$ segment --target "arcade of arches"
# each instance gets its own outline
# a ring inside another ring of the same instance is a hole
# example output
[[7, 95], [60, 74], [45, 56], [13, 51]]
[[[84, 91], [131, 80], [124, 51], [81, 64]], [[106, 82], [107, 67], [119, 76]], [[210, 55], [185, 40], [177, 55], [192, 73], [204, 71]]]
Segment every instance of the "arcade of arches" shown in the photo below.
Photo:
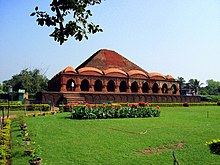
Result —
[[117, 92], [124, 93], [122, 92], [131, 93], [146, 93], [153, 94], [151, 93], [166, 94], [176, 94], [178, 93], [176, 84], [168, 83], [170, 85], [168, 86], [166, 81], [166, 83], [162, 82], [145, 82], [143, 81], [138, 83], [137, 81], [129, 82], [127, 82], [124, 80], [117, 82], [110, 80], [102, 82], [100, 79], [94, 80], [95, 79], [90, 80], [86, 79], [81, 80], [80, 83], [74, 83], [78, 81], [72, 79], [68, 79], [66, 86], [66, 90], [64, 87], [63, 91], [67, 91], [84, 92]]

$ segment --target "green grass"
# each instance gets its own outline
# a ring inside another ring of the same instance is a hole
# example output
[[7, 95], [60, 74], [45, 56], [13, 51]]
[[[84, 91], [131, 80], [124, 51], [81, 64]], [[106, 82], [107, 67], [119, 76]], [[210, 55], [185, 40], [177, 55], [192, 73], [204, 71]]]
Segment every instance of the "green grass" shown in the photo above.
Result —
[[[42, 157], [45, 164], [57, 165], [60, 164], [64, 165], [81, 164], [166, 164], [173, 164], [172, 150], [174, 150], [177, 158], [181, 164], [196, 164], [200, 165], [215, 164], [220, 164], [220, 155], [211, 154], [208, 147], [205, 143], [213, 139], [220, 138], [220, 107], [203, 107], [167, 107], [161, 108], [161, 117], [157, 118], [143, 118], [121, 119], [82, 120], [77, 120], [69, 119], [70, 113], [64, 113], [53, 115], [26, 118], [28, 130], [32, 137], [32, 142], [34, 141], [42, 147]], [[18, 165], [27, 164], [29, 157], [22, 156], [24, 148], [20, 147], [17, 142], [21, 140], [17, 119], [14, 119], [12, 129], [12, 146], [13, 154], [12, 165]], [[145, 149], [151, 149], [151, 154], [144, 154]], [[183, 144], [183, 147], [174, 147], [179, 143]]]

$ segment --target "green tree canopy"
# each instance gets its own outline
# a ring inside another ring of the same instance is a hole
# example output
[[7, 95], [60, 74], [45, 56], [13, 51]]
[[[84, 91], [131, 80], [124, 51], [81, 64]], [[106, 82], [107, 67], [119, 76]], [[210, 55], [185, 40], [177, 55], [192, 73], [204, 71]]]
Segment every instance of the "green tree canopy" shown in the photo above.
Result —
[[178, 77], [177, 81], [178, 80], [180, 84], [180, 89], [182, 89], [184, 84], [185, 84], [186, 81], [185, 80], [183, 77]]
[[195, 94], [198, 94], [198, 92], [202, 84], [201, 82], [200, 84], [200, 81], [196, 79], [190, 79], [188, 83], [189, 83], [189, 85], [195, 92]]
[[207, 81], [207, 85], [206, 89], [208, 94], [211, 95], [219, 95], [220, 93], [220, 82], [216, 81], [215, 81], [211, 79], [212, 80], [207, 80], [206, 83]]
[[13, 75], [11, 79], [3, 81], [3, 89], [6, 93], [8, 85], [9, 86], [12, 86], [14, 91], [18, 91], [18, 89], [25, 89], [25, 91], [29, 93], [34, 94], [36, 93], [47, 89], [47, 85], [48, 81], [47, 77], [45, 75], [41, 74], [40, 70], [38, 69], [29, 70], [27, 67], [26, 69], [22, 70], [19, 74]]
[[[50, 13], [52, 13], [53, 14], [48, 14], [48, 12], [44, 11], [40, 11], [39, 12], [38, 7], [39, 6], [35, 7], [35, 11], [31, 14], [31, 16], [35, 16], [37, 17], [36, 22], [37, 20], [38, 25], [44, 26], [45, 25], [49, 27], [50, 26], [54, 26], [54, 31], [49, 35], [54, 38], [54, 40], [60, 43], [60, 45], [67, 41], [68, 37], [70, 36], [74, 36], [76, 40], [80, 41], [84, 38], [88, 39], [87, 33], [88, 34], [94, 34], [98, 32], [102, 32], [102, 29], [98, 27], [100, 26], [92, 23], [93, 22], [88, 22], [89, 17], [92, 16], [91, 10], [88, 10], [87, 7], [92, 5], [99, 4], [100, 4], [102, 0], [53, 0], [50, 4], [51, 9]], [[68, 22], [67, 19], [71, 19]]]
[[4, 93], [3, 90], [3, 86], [0, 82], [0, 93]]

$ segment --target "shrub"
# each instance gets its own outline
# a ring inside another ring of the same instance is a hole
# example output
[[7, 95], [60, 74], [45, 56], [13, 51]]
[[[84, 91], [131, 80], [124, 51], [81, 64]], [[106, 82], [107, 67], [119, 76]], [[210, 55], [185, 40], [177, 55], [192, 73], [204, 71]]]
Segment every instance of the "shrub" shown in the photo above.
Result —
[[220, 106], [220, 102], [217, 102], [217, 106]]
[[131, 106], [125, 106], [123, 107], [120, 105], [113, 107], [115, 106], [105, 106], [107, 105], [99, 106], [93, 106], [90, 104], [86, 104], [86, 106], [77, 107], [73, 107], [72, 109], [72, 113], [71, 118], [76, 119], [97, 119], [116, 118], [128, 118], [147, 117], [158, 117], [160, 116], [160, 112], [159, 109], [160, 108], [154, 109], [151, 107], [140, 107], [136, 104]]
[[220, 139], [214, 139], [211, 141], [206, 143], [207, 146], [208, 144], [211, 153], [220, 155]]
[[0, 164], [5, 164], [7, 159], [9, 159], [11, 156], [10, 141], [10, 133], [11, 125], [11, 121], [12, 120], [8, 119], [5, 121], [5, 125], [1, 131], [0, 129]]
[[189, 103], [188, 102], [184, 102], [183, 105], [185, 107], [189, 107]]

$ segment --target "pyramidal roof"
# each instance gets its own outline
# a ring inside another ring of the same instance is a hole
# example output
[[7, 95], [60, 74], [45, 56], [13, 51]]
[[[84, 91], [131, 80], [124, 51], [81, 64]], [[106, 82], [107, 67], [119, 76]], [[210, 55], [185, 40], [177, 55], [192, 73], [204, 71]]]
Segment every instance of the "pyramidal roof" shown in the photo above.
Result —
[[123, 70], [121, 71], [127, 72], [131, 70], [140, 70], [146, 73], [147, 73], [145, 70], [138, 66], [121, 55], [114, 51], [105, 49], [101, 49], [88, 58], [88, 59], [76, 68], [76, 70], [77, 70], [84, 67], [92, 67], [97, 68], [101, 70], [105, 70], [111, 68], [115, 68]]

